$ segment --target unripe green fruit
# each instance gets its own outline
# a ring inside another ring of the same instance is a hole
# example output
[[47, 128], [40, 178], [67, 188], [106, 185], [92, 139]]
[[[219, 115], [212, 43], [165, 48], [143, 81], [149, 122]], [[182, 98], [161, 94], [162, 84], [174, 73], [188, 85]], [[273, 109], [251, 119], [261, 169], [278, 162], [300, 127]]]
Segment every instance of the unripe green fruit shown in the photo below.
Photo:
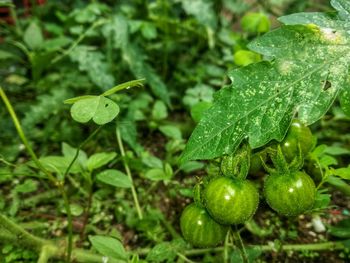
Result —
[[287, 134], [285, 138], [281, 143], [281, 149], [287, 161], [291, 161], [298, 153], [298, 144], [300, 144], [301, 151], [303, 156], [305, 157], [312, 149], [314, 144], [313, 139], [313, 137], [311, 131], [308, 127], [301, 123], [297, 120], [294, 120], [291, 125]]
[[287, 174], [279, 174], [269, 175], [266, 180], [264, 186], [264, 194], [267, 202], [271, 208], [280, 214], [288, 216], [295, 216], [303, 213], [308, 210], [312, 208], [315, 201], [316, 189], [315, 185], [312, 179], [304, 172], [298, 171]]
[[180, 226], [184, 239], [194, 246], [197, 247], [214, 247], [224, 240], [227, 232], [228, 231], [228, 227], [221, 225], [212, 219], [205, 209], [206, 208], [201, 207], [194, 203], [192, 203], [186, 207], [182, 213], [180, 220]]
[[259, 200], [259, 194], [253, 183], [247, 180], [243, 180], [221, 176], [221, 177], [216, 178], [209, 182], [204, 191], [204, 203], [210, 215], [219, 223], [227, 225], [244, 223], [253, 216], [258, 206]]
[[259, 175], [264, 174], [264, 170], [263, 166], [262, 161], [266, 162], [267, 158], [267, 153], [265, 152], [260, 152], [262, 153], [253, 154], [251, 157], [250, 162], [250, 166], [249, 173], [250, 175], [258, 177]]

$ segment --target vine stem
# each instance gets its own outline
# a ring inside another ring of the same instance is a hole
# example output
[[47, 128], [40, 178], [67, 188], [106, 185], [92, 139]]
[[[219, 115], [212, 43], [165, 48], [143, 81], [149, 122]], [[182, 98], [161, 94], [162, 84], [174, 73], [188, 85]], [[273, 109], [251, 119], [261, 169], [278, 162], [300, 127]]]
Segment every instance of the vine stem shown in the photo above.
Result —
[[177, 255], [177, 256], [183, 260], [184, 262], [191, 263], [195, 263], [195, 262], [189, 259], [184, 255], [178, 252]]
[[[63, 258], [64, 253], [63, 252], [65, 248], [61, 248], [60, 246], [56, 246], [53, 242], [35, 236], [26, 231], [26, 230], [6, 217], [0, 214], [0, 243], [5, 243], [7, 244], [12, 243], [18, 246], [25, 246], [41, 252], [44, 246], [52, 246], [52, 258]], [[281, 250], [286, 251], [311, 251], [334, 250], [345, 250], [344, 242], [340, 241], [335, 242], [328, 242], [308, 244], [286, 244], [281, 246]], [[78, 262], [85, 262], [98, 263], [103, 262], [102, 257], [86, 250], [78, 249], [74, 249], [72, 254], [74, 259]], [[219, 253], [224, 251], [225, 247], [219, 247], [215, 248], [208, 248], [187, 250], [180, 254], [186, 256], [194, 256], [209, 253]], [[250, 248], [258, 249], [263, 252], [266, 251], [275, 251], [279, 249], [272, 245], [249, 245]], [[150, 252], [151, 248], [147, 248], [134, 251], [134, 252], [140, 255], [144, 255]], [[110, 259], [108, 263], [120, 262]], [[227, 246], [234, 247], [232, 243]], [[55, 246], [57, 250], [54, 249]]]
[[42, 247], [46, 245], [50, 245], [51, 244], [47, 241], [43, 239], [37, 237], [31, 234], [15, 223], [10, 220], [5, 216], [0, 214], [0, 227], [1, 225], [0, 231], [2, 234], [5, 230], [8, 234], [4, 233], [3, 239], [7, 234], [10, 238], [11, 236], [18, 240], [22, 244], [26, 246], [30, 246], [39, 250], [41, 250]]
[[[32, 249], [40, 253], [39, 263], [45, 263], [49, 258], [64, 259], [65, 257], [65, 250], [66, 248], [59, 243], [57, 244], [49, 240], [43, 239], [35, 236], [28, 232], [23, 228], [11, 220], [4, 216], [0, 214], [0, 243], [8, 244], [11, 243], [17, 246], [27, 247]], [[74, 262], [93, 263], [99, 263], [104, 262], [104, 257], [90, 252], [91, 251], [80, 249], [73, 249], [72, 254], [72, 258]], [[125, 261], [118, 260], [109, 258], [108, 263], [125, 263]]]
[[142, 211], [140, 207], [136, 190], [134, 184], [130, 169], [125, 158], [126, 157], [124, 148], [119, 128], [117, 126], [116, 131], [116, 135], [119, 148], [119, 149], [121, 153], [125, 170], [131, 182], [131, 189], [135, 205], [139, 219], [142, 220], [143, 218], [143, 216]]
[[229, 240], [231, 232], [231, 231], [230, 227], [226, 235], [224, 243], [223, 254], [224, 263], [228, 263], [229, 261], [229, 255], [228, 257], [229, 251]]
[[11, 117], [16, 129], [18, 134], [26, 148], [29, 154], [38, 168], [44, 173], [47, 177], [59, 190], [63, 198], [64, 202], [65, 209], [67, 213], [68, 229], [68, 239], [67, 262], [69, 263], [70, 261], [73, 244], [73, 235], [72, 216], [69, 202], [69, 198], [66, 192], [64, 187], [64, 183], [56, 179], [48, 170], [44, 168], [37, 156], [30, 145], [27, 139], [16, 114], [15, 111], [2, 87], [0, 87], [0, 96], [4, 103]]
[[57, 252], [58, 248], [54, 246], [50, 245], [44, 245], [41, 249], [41, 251], [37, 263], [47, 263], [52, 256]]
[[11, 117], [19, 136], [20, 137], [28, 152], [31, 157], [39, 169], [45, 173], [50, 181], [54, 183], [58, 187], [59, 183], [57, 179], [49, 172], [44, 168], [38, 158], [34, 152], [27, 139], [22, 128], [15, 112], [7, 96], [1, 86], [0, 89], [0, 95]]
[[[345, 247], [342, 241], [337, 241], [333, 242], [327, 242], [308, 244], [286, 244], [281, 246], [281, 250], [286, 251], [311, 251], [334, 250], [344, 250]], [[182, 255], [191, 256], [195, 256], [207, 253], [219, 253], [224, 251], [225, 247], [221, 246], [216, 248], [209, 248], [193, 249], [184, 251]], [[249, 248], [257, 249], [263, 252], [274, 251], [278, 250], [275, 246], [267, 245], [248, 245]], [[136, 251], [134, 251], [140, 255], [144, 255], [150, 252], [149, 247], [144, 249], [140, 249]], [[230, 244], [229, 247], [236, 247], [232, 244]]]

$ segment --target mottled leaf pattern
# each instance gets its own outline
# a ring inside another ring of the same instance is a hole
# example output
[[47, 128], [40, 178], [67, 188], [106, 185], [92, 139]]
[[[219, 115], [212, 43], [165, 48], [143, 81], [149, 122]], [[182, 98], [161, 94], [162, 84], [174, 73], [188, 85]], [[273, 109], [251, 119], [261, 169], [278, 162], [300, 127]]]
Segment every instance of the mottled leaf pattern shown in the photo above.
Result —
[[104, 61], [104, 56], [101, 52], [97, 51], [94, 47], [79, 45], [70, 53], [70, 57], [72, 61], [77, 62], [79, 66], [79, 70], [86, 72], [90, 78], [93, 83], [97, 86], [101, 88], [101, 90], [106, 90], [115, 85], [115, 79], [109, 71], [107, 62]]
[[[247, 139], [252, 147], [256, 148], [264, 145], [272, 139], [282, 140], [294, 115], [297, 113], [300, 120], [306, 124], [311, 124], [323, 116], [346, 85], [349, 73], [350, 59], [350, 39], [347, 21], [341, 20], [342, 16], [328, 15], [317, 13], [301, 13], [280, 18], [283, 23], [289, 24], [266, 34], [251, 43], [249, 47], [256, 52], [263, 54], [269, 61], [250, 65], [246, 67], [231, 71], [229, 74], [232, 84], [222, 89], [215, 94], [214, 104], [206, 113], [194, 131], [182, 156], [182, 161], [193, 159], [210, 159], [234, 152], [243, 139]], [[338, 5], [344, 1], [333, 1], [333, 7]], [[347, 10], [344, 6], [343, 13]]]

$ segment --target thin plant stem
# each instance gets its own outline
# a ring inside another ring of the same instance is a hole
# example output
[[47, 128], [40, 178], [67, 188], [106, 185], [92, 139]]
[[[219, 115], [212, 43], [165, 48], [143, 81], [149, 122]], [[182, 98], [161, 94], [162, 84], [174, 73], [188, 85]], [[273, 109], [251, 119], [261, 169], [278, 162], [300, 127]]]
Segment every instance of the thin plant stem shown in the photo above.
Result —
[[48, 262], [50, 258], [52, 258], [55, 253], [57, 253], [58, 248], [56, 246], [50, 245], [44, 245], [41, 249], [39, 258], [37, 262], [38, 263], [46, 263]]
[[100, 131], [103, 126], [99, 126], [94, 132], [89, 135], [87, 139], [84, 140], [78, 147], [76, 151], [75, 155], [67, 168], [64, 174], [63, 179], [64, 180], [68, 174], [71, 168], [77, 159], [79, 155], [80, 150]]
[[108, 20], [98, 20], [95, 22], [74, 41], [68, 49], [67, 49], [61, 54], [56, 57], [52, 60], [51, 64], [55, 64], [67, 55], [85, 38], [89, 31], [94, 29], [95, 28], [104, 24], [107, 23]]
[[117, 126], [116, 131], [116, 135], [118, 144], [123, 160], [124, 167], [127, 174], [131, 182], [131, 189], [135, 205], [139, 219], [142, 220], [143, 218], [142, 210], [141, 210], [138, 199], [136, 190], [134, 185], [133, 180], [130, 169], [125, 158], [126, 157], [124, 148], [123, 143], [121, 137], [119, 128]]
[[80, 234], [80, 240], [82, 241], [84, 240], [86, 227], [88, 223], [89, 216], [89, 212], [91, 208], [92, 203], [93, 191], [92, 185], [89, 185], [89, 193], [87, 206], [84, 212], [83, 222], [82, 227]]
[[68, 227], [68, 241], [67, 262], [69, 263], [70, 261], [73, 244], [73, 237], [72, 216], [69, 202], [69, 198], [65, 191], [64, 183], [58, 180], [43, 166], [35, 153], [29, 143], [27, 139], [16, 114], [4, 90], [0, 86], [0, 95], [11, 117], [19, 136], [20, 137], [28, 152], [31, 157], [36, 165], [47, 177], [60, 191], [64, 201], [64, 205], [67, 213]]
[[71, 259], [73, 247], [73, 220], [71, 211], [69, 198], [65, 191], [62, 191], [61, 193], [63, 197], [65, 208], [65, 209], [67, 213], [68, 231], [68, 242], [67, 251], [67, 255], [66, 259], [68, 263], [71, 262]]
[[183, 260], [184, 261], [188, 263], [195, 263], [195, 262], [189, 259], [184, 255], [178, 252], [177, 255], [177, 256]]
[[249, 261], [245, 247], [239, 231], [236, 225], [235, 228], [236, 231], [233, 231], [233, 235], [235, 240], [237, 244], [237, 246], [241, 253], [242, 259], [244, 263], [249, 263]]
[[[327, 242], [308, 244], [286, 244], [282, 246], [281, 250], [286, 251], [313, 251], [336, 250], [344, 250], [345, 248], [343, 241], [336, 241], [334, 242]], [[212, 248], [208, 248], [192, 249], [184, 251], [183, 254], [187, 256], [195, 256], [204, 254], [209, 253], [222, 253], [226, 247], [222, 246], [220, 247]], [[274, 251], [278, 248], [272, 245], [250, 245], [247, 247], [259, 250], [262, 252]], [[148, 254], [150, 250], [149, 248], [134, 251], [140, 255], [144, 255]], [[229, 247], [236, 247], [232, 244], [229, 244]]]
[[229, 229], [226, 235], [224, 245], [223, 253], [224, 263], [228, 263], [229, 261], [228, 253], [229, 251], [229, 238], [231, 233], [231, 229]]
[[[69, 204], [69, 199], [65, 192], [62, 193], [65, 203], [66, 204], [67, 202], [69, 209], [66, 208], [68, 219], [68, 230], [69, 234], [68, 238], [67, 257], [67, 262], [70, 262], [71, 257], [73, 248], [73, 225], [72, 221], [73, 221]], [[95, 131], [88, 136], [88, 138], [83, 141], [78, 147], [76, 151], [75, 155], [67, 168], [65, 172], [62, 180], [64, 185], [65, 178], [66, 178], [71, 168], [77, 159], [79, 155], [80, 149], [86, 145], [101, 129], [104, 126], [99, 126]], [[90, 208], [90, 200], [89, 204], [86, 212], [88, 216], [88, 211]], [[83, 229], [82, 236], [84, 232], [84, 230]]]
[[180, 236], [174, 228], [166, 219], [167, 218], [163, 218], [162, 216], [161, 221], [162, 222], [164, 226], [168, 231], [171, 235], [173, 239], [179, 238]]
[[11, 104], [2, 87], [0, 87], [0, 96], [2, 99], [11, 117], [17, 131], [19, 135], [29, 154], [39, 169], [45, 173], [50, 181], [57, 185], [59, 184], [58, 180], [49, 172], [44, 168], [38, 158], [34, 152], [27, 139], [22, 128], [15, 112]]

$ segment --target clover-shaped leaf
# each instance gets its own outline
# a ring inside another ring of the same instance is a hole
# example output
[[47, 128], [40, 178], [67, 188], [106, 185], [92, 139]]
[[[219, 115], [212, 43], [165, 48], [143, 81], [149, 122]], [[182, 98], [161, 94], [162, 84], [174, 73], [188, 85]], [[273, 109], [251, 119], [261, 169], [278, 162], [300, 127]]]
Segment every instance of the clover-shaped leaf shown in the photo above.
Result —
[[113, 101], [103, 96], [88, 96], [90, 97], [83, 98], [75, 102], [71, 108], [71, 115], [74, 120], [81, 123], [86, 123], [92, 119], [96, 124], [101, 125], [105, 124], [112, 121], [119, 113], [120, 110], [118, 105]]

